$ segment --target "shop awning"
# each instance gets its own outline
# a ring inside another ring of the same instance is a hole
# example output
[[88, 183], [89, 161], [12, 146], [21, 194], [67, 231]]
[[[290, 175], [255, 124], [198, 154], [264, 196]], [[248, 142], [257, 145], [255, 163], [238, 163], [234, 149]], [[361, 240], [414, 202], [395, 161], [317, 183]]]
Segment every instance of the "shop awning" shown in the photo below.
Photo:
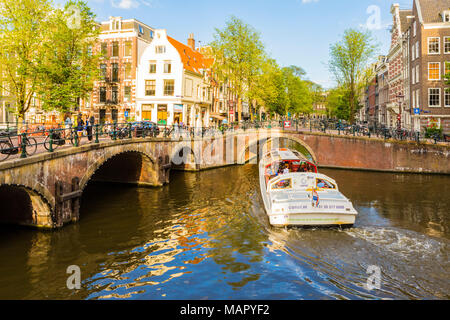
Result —
[[220, 120], [226, 120], [227, 118], [223, 116], [216, 114], [211, 114], [210, 117], [213, 118]]

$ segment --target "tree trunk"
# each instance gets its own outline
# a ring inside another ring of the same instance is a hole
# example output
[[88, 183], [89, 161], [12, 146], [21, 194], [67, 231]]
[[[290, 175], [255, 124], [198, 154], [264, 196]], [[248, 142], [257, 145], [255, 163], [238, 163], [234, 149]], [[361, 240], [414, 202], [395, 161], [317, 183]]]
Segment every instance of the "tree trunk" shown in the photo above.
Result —
[[242, 118], [242, 101], [240, 97], [238, 99], [238, 122], [241, 122]]

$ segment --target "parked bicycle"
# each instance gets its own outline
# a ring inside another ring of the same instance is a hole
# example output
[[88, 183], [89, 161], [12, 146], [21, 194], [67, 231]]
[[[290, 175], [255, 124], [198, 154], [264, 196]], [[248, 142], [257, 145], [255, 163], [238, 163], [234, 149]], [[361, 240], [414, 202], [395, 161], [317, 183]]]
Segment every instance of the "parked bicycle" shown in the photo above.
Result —
[[44, 146], [46, 150], [50, 151], [50, 140], [52, 140], [52, 146], [53, 150], [55, 150], [60, 146], [66, 145], [66, 141], [70, 141], [70, 144], [74, 145], [74, 134], [72, 130], [68, 129], [63, 129], [65, 130], [57, 130], [49, 134], [46, 138], [44, 142]]
[[22, 146], [25, 146], [25, 151], [27, 156], [31, 156], [34, 155], [37, 149], [37, 144], [36, 140], [32, 137], [25, 136], [23, 137], [19, 135], [17, 141], [18, 146], [15, 146], [10, 134], [4, 132], [0, 132], [0, 162], [8, 159], [11, 155], [15, 155], [22, 151]]

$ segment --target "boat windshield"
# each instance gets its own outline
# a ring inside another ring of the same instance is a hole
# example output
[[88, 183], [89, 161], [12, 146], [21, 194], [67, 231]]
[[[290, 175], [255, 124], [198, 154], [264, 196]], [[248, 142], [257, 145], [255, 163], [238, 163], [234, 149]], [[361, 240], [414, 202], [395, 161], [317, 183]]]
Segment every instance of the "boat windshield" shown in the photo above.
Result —
[[302, 173], [306, 172], [317, 173], [317, 167], [313, 164], [307, 161], [297, 159], [299, 160], [282, 160], [273, 162], [266, 166], [265, 172], [266, 180], [266, 184], [270, 180], [280, 175], [297, 172]]

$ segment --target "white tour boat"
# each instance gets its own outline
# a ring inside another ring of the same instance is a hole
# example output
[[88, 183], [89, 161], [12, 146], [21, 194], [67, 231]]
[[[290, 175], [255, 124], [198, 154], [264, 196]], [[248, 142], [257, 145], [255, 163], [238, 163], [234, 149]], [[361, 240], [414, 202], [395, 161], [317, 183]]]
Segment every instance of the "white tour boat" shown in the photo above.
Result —
[[287, 149], [274, 149], [264, 155], [259, 164], [260, 186], [263, 200], [271, 225], [278, 226], [341, 226], [346, 227], [354, 224], [357, 213], [352, 204], [339, 190], [336, 181], [325, 175], [318, 173], [316, 165], [309, 161], [298, 151]]

